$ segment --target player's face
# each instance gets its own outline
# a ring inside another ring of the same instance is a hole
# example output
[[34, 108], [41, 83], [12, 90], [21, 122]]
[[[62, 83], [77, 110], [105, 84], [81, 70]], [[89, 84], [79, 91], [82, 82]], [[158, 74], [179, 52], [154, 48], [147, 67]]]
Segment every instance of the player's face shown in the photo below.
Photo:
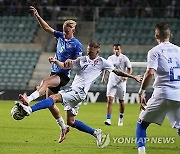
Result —
[[71, 39], [72, 38], [74, 33], [74, 29], [70, 28], [71, 27], [64, 26], [63, 29], [64, 38], [67, 39]]
[[99, 53], [99, 49], [97, 49], [93, 47], [88, 46], [87, 49], [87, 53], [90, 59], [95, 59], [98, 55]]
[[119, 46], [115, 46], [113, 47], [114, 51], [114, 54], [117, 56], [119, 56], [121, 52], [121, 47]]

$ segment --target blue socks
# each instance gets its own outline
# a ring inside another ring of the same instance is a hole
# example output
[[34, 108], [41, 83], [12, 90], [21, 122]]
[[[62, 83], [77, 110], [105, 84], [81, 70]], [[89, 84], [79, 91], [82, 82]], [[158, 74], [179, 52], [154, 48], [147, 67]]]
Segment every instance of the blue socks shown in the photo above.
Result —
[[107, 114], [106, 117], [106, 119], [111, 119], [111, 114]]
[[72, 127], [73, 127], [83, 132], [88, 133], [92, 135], [94, 134], [94, 129], [88, 126], [84, 123], [78, 120], [75, 120], [75, 121]]
[[147, 123], [141, 122], [143, 123], [137, 122], [136, 133], [136, 141], [138, 148], [144, 146], [145, 148], [146, 140], [146, 130], [149, 125], [149, 123]]
[[[111, 119], [111, 114], [107, 114], [106, 117], [106, 119]], [[119, 114], [119, 118], [121, 118], [122, 119], [124, 115], [125, 114], [121, 113]]]
[[180, 137], [180, 130], [179, 128], [177, 132], [178, 134]]
[[49, 97], [49, 98], [46, 99], [39, 102], [32, 106], [31, 105], [32, 112], [34, 112], [38, 110], [45, 109], [51, 107], [54, 103], [53, 99]]
[[122, 113], [120, 113], [119, 115], [119, 119], [120, 117], [122, 119], [124, 114]]

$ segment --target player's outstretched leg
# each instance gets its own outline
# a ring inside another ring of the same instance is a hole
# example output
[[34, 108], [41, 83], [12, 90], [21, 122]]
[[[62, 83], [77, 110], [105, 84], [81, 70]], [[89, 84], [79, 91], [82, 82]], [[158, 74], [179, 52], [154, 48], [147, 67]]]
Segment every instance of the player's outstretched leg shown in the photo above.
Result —
[[54, 104], [54, 100], [53, 99], [49, 97], [49, 98], [43, 100], [39, 102], [32, 106], [28, 106], [21, 104], [23, 103], [17, 102], [16, 104], [22, 111], [23, 109], [23, 111], [26, 117], [27, 116], [28, 116], [33, 112], [43, 109], [49, 108]]
[[92, 135], [96, 138], [97, 146], [100, 147], [102, 146], [102, 130], [100, 129], [94, 129], [90, 127], [84, 123], [78, 120], [74, 120], [76, 121], [73, 123], [69, 123], [68, 121], [68, 125], [69, 125], [74, 128], [78, 129], [78, 130]]
[[146, 144], [146, 130], [149, 125], [149, 123], [139, 121], [137, 122], [136, 133], [136, 141], [138, 148], [138, 154], [146, 154], [145, 148]]

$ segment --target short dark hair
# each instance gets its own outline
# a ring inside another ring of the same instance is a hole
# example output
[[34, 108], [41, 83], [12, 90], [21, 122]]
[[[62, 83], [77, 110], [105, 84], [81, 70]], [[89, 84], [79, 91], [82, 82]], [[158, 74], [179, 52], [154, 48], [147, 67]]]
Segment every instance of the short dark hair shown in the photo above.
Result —
[[89, 48], [90, 47], [97, 48], [99, 49], [100, 48], [100, 44], [96, 42], [92, 42], [88, 43]]
[[165, 39], [171, 36], [171, 32], [170, 25], [169, 24], [165, 22], [163, 22], [156, 24], [155, 29], [156, 30], [160, 31], [159, 32], [159, 36], [161, 39]]
[[114, 46], [112, 47], [117, 46], [115, 47], [119, 46], [122, 47], [121, 44], [117, 43], [112, 45]]

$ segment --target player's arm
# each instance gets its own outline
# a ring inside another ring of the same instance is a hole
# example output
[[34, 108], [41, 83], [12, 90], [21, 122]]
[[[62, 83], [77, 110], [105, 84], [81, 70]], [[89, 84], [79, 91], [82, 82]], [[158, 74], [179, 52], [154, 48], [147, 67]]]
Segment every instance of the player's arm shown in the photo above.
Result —
[[134, 79], [138, 82], [141, 82], [142, 80], [142, 76], [139, 75], [135, 76], [127, 73], [120, 70], [114, 69], [116, 70], [111, 71], [114, 72], [116, 75], [124, 77], [128, 77]]
[[[132, 74], [132, 67], [128, 67], [127, 69], [127, 73], [130, 74]], [[128, 77], [123, 77], [123, 81], [127, 81]]]
[[54, 35], [54, 29], [49, 26], [41, 17], [38, 12], [37, 9], [32, 6], [31, 5], [29, 9], [31, 10], [29, 11], [32, 11], [37, 20], [42, 28], [47, 32], [53, 35]]
[[155, 71], [156, 70], [152, 68], [148, 68], [145, 73], [142, 81], [140, 89], [141, 91], [145, 91], [148, 86], [152, 81]]
[[139, 99], [140, 103], [139, 101], [140, 106], [140, 110], [143, 109], [141, 110], [145, 110], [146, 102], [146, 100], [144, 96], [145, 91], [148, 86], [152, 81], [155, 71], [156, 70], [152, 68], [148, 68], [145, 73], [142, 81], [141, 86], [138, 93], [139, 95]]
[[105, 79], [107, 72], [107, 70], [104, 70], [102, 74], [101, 83], [104, 84], [105, 84]]
[[68, 69], [72, 68], [72, 60], [71, 59], [67, 59], [65, 62], [61, 62], [53, 57], [49, 57], [48, 59], [51, 64], [52, 62], [56, 64], [57, 66], [62, 68], [63, 69]]

